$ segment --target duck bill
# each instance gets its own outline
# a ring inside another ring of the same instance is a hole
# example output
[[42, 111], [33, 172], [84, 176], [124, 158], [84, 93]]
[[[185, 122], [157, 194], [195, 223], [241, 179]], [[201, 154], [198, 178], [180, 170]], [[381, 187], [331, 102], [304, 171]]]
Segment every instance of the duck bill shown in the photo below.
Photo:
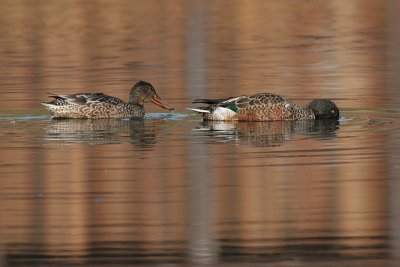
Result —
[[153, 103], [156, 105], [157, 105], [165, 109], [171, 110], [175, 109], [169, 105], [166, 101], [162, 100], [159, 96], [155, 94], [152, 98], [151, 101]]

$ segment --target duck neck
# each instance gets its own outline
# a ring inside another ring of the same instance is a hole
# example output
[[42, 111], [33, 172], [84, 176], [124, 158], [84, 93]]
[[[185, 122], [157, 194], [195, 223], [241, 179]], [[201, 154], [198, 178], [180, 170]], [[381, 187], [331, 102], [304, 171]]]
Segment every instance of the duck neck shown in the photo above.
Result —
[[135, 90], [135, 88], [132, 88], [132, 89], [129, 96], [128, 101], [129, 104], [134, 104], [143, 106], [144, 104], [145, 97], [141, 94], [139, 90]]
[[303, 106], [303, 110], [308, 113], [308, 115], [315, 118], [315, 113], [311, 105], [310, 104], [309, 102], [308, 104], [307, 104]]
[[304, 105], [303, 108], [303, 109], [311, 112], [314, 113], [312, 107], [311, 108], [310, 103], [308, 103]]

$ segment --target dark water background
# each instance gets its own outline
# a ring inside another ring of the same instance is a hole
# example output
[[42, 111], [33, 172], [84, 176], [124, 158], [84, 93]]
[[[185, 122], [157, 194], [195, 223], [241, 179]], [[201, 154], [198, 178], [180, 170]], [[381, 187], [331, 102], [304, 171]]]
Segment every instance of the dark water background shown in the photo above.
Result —
[[[1, 2], [0, 15], [0, 266], [110, 266], [170, 264], [180, 266], [210, 264], [214, 266], [400, 266], [400, 33], [399, 2], [395, 0], [271, 1], [258, 0], [184, 1], [82, 1], [6, 0]], [[200, 117], [187, 110], [194, 98], [216, 98], [262, 92], [277, 92], [302, 104], [313, 98], [331, 98], [337, 103], [343, 116], [339, 124], [318, 122], [202, 123]], [[150, 104], [146, 105], [147, 117], [142, 121], [119, 120], [53, 120], [38, 103], [47, 99], [47, 93], [102, 92], [126, 99], [131, 85], [138, 80], [150, 81], [161, 96], [176, 107], [175, 113], [169, 114]]]

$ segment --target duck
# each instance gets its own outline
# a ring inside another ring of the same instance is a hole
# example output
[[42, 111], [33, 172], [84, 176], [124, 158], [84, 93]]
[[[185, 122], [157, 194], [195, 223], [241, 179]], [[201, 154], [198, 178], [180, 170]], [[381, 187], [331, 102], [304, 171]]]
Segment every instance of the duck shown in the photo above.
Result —
[[299, 105], [284, 97], [274, 93], [257, 93], [252, 95], [244, 95], [235, 97], [231, 97], [223, 99], [195, 99], [192, 103], [198, 103], [207, 104], [208, 106], [197, 108], [188, 108], [191, 110], [200, 113], [205, 121], [275, 121], [298, 120], [332, 119], [339, 120], [339, 110], [335, 103], [328, 99], [315, 99], [303, 106]]
[[42, 105], [49, 110], [53, 118], [143, 118], [145, 114], [144, 103], [151, 101], [153, 103], [165, 109], [173, 111], [173, 108], [168, 103], [158, 96], [154, 88], [149, 82], [143, 81], [138, 81], [131, 89], [128, 101], [124, 101], [118, 98], [101, 93], [81, 93], [61, 95], [50, 94], [49, 97], [53, 98], [53, 100], [49, 102], [41, 102]]

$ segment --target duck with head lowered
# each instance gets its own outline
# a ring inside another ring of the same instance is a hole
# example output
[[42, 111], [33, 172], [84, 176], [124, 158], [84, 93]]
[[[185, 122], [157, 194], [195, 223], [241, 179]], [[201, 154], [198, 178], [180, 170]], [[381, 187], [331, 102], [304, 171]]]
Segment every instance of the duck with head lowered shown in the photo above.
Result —
[[204, 120], [229, 121], [270, 121], [293, 120], [335, 119], [339, 120], [339, 109], [333, 101], [326, 99], [316, 99], [305, 105], [301, 106], [279, 95], [271, 93], [259, 93], [247, 96], [246, 95], [221, 99], [196, 99], [192, 103], [199, 103], [208, 104], [208, 106], [197, 108], [188, 108], [202, 114]]
[[50, 95], [54, 100], [40, 103], [50, 111], [54, 118], [143, 118], [145, 114], [144, 103], [149, 101], [165, 109], [174, 110], [169, 104], [159, 97], [154, 88], [149, 82], [143, 81], [138, 81], [132, 88], [127, 102], [115, 97], [103, 94], [104, 93], [80, 93], [65, 95]]

